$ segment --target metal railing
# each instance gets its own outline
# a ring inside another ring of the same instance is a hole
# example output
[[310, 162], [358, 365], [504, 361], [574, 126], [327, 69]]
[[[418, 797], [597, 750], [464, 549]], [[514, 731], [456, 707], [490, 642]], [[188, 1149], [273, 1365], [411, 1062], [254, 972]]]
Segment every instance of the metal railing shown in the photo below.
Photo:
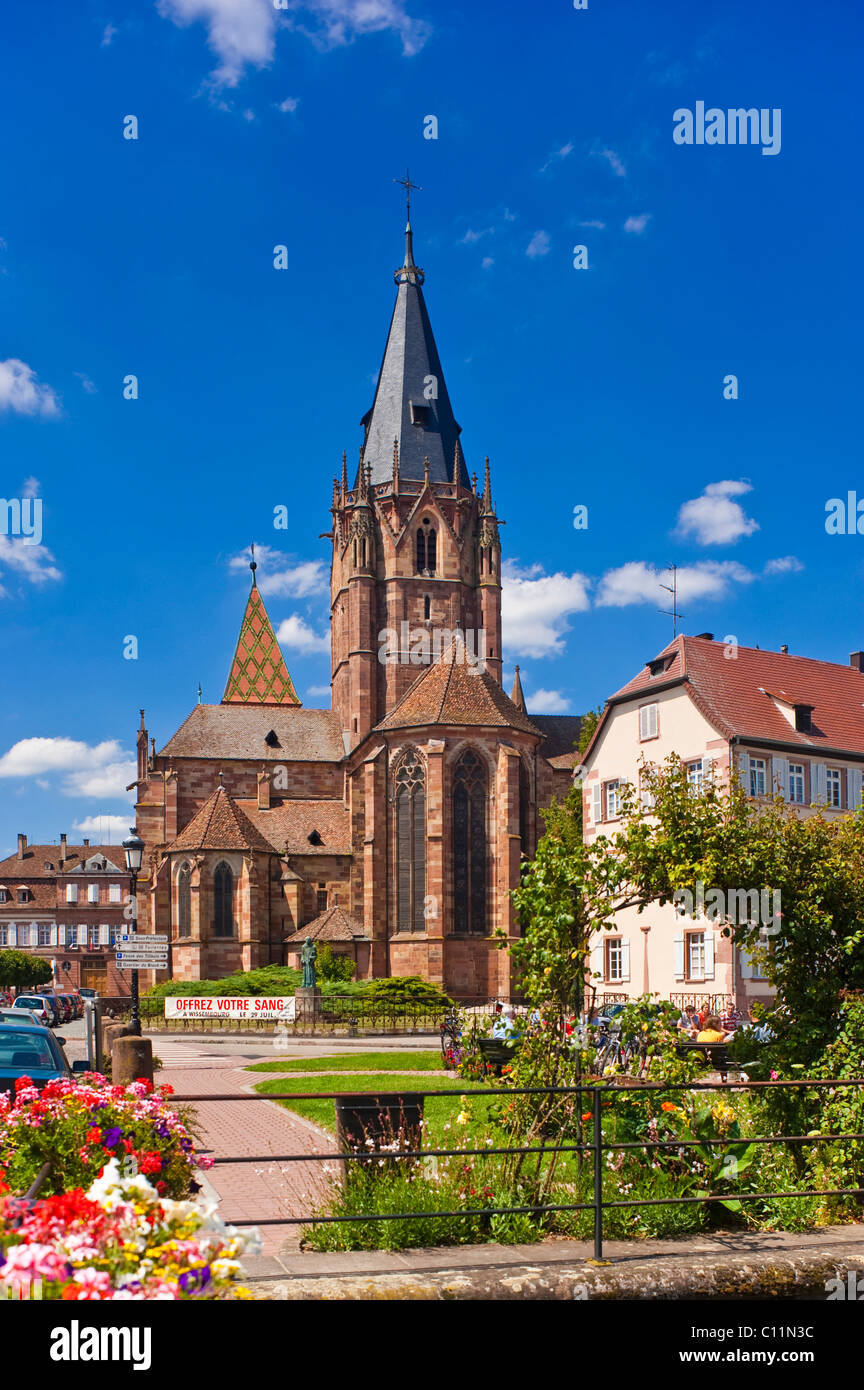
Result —
[[[864, 1187], [747, 1192], [735, 1189], [705, 1195], [607, 1200], [603, 1194], [604, 1158], [610, 1153], [639, 1150], [649, 1155], [659, 1151], [749, 1145], [841, 1143], [863, 1140], [864, 1133], [809, 1133], [802, 1135], [742, 1135], [737, 1138], [644, 1140], [608, 1143], [603, 1136], [603, 1108], [618, 1098], [648, 1091], [667, 1093], [790, 1090], [864, 1087], [864, 1078], [850, 1080], [742, 1081], [683, 1083], [643, 1082], [633, 1086], [587, 1084], [575, 1086], [482, 1088], [467, 1082], [463, 1094], [473, 1097], [527, 1095], [574, 1095], [576, 1102], [573, 1114], [581, 1114], [588, 1103], [594, 1132], [591, 1142], [445, 1148], [386, 1148], [387, 1160], [530, 1154], [554, 1156], [569, 1153], [590, 1156], [592, 1165], [592, 1201], [536, 1204], [330, 1216], [312, 1212], [299, 1216], [284, 1216], [255, 1220], [222, 1218], [238, 1226], [315, 1225], [395, 1220], [433, 1220], [437, 1218], [531, 1215], [541, 1217], [555, 1213], [593, 1211], [594, 1259], [603, 1259], [604, 1213], [615, 1209], [791, 1199], [838, 1196], [864, 1198]], [[343, 1149], [336, 1152], [214, 1157], [213, 1165], [313, 1162], [366, 1162], [369, 1157], [369, 1149], [354, 1152]], [[335, 1100], [352, 1092], [274, 1092], [265, 1094], [175, 1095], [172, 1102], [280, 1101]], [[410, 1088], [411, 1098], [447, 1098], [461, 1103], [461, 1095], [451, 1090], [432, 1089], [420, 1091]], [[368, 1092], [368, 1099], [382, 1106], [396, 1103], [402, 1092]]]
[[[275, 1020], [273, 1016], [251, 1019], [230, 1016], [207, 1018], [201, 1015], [165, 1018], [163, 998], [143, 998], [140, 1002], [141, 1024], [150, 1030], [197, 1034], [204, 1033], [239, 1032], [266, 1033], [287, 1039], [294, 1036], [343, 1034], [349, 1036], [392, 1034], [439, 1034], [446, 1010], [383, 1002], [352, 995], [321, 995], [320, 1010], [315, 1012], [298, 1010], [297, 1018]], [[124, 1007], [114, 1012], [123, 1019], [130, 1014], [131, 1003], [126, 999]]]

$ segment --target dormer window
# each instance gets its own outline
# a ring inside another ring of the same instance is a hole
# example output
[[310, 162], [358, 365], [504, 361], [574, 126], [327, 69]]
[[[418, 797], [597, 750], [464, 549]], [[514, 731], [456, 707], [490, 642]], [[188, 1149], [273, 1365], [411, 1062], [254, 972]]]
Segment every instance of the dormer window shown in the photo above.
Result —
[[410, 404], [411, 420], [412, 425], [424, 428], [428, 426], [430, 410], [429, 405], [416, 403], [412, 401]]
[[796, 731], [807, 733], [812, 733], [812, 706], [801, 704], [794, 704], [795, 727]]
[[31, 897], [29, 889], [25, 888], [18, 890], [18, 903], [25, 903], [29, 901]]
[[266, 735], [264, 740], [267, 745], [272, 748], [281, 747], [280, 742], [274, 730], [271, 729]]
[[309, 843], [314, 846], [319, 846], [323, 845], [323, 841], [317, 829], [313, 829], [307, 838]]
[[648, 662], [648, 668], [652, 677], [663, 674], [667, 668], [668, 662], [668, 657], [662, 657]]

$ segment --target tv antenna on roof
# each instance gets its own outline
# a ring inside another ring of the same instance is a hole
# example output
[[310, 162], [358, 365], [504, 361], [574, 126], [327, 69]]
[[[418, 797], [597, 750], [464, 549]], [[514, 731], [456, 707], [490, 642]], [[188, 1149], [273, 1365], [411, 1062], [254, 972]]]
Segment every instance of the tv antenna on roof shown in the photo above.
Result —
[[672, 610], [657, 610], [673, 618], [673, 641], [677, 634], [677, 620], [685, 616], [677, 611], [677, 566], [673, 564], [664, 567], [672, 572], [672, 584], [668, 586], [661, 584], [660, 587], [672, 595]]

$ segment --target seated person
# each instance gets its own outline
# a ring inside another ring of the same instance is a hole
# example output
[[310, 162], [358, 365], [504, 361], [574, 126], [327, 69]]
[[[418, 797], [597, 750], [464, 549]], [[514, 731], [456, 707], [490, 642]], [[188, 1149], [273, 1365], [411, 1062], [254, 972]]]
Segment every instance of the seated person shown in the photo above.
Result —
[[719, 1017], [710, 1015], [705, 1018], [703, 1028], [696, 1034], [696, 1041], [700, 1043], [722, 1043], [728, 1041], [728, 1034], [721, 1029]]
[[695, 1037], [699, 1027], [698, 1018], [695, 1008], [692, 1004], [686, 1005], [678, 1023], [678, 1028], [690, 1036]]
[[500, 1014], [496, 1014], [491, 1033], [491, 1037], [497, 1040], [505, 1042], [512, 1042], [516, 1040], [519, 1031], [515, 1019], [515, 1011], [512, 1004], [506, 1004]]

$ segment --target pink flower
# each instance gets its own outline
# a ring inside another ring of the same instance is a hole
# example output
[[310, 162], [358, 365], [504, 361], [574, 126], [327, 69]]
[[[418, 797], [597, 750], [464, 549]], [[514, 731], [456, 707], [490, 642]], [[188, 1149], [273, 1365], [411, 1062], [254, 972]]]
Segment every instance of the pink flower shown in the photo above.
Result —
[[7, 1260], [0, 1273], [0, 1284], [15, 1287], [27, 1285], [38, 1278], [50, 1281], [60, 1281], [65, 1279], [68, 1266], [66, 1257], [52, 1246], [33, 1243], [9, 1247], [6, 1252]]
[[771, 1070], [769, 1074], [771, 1080], [775, 1080], [779, 1079], [779, 1074], [776, 1070]]
[[107, 1272], [91, 1269], [75, 1270], [73, 1280], [82, 1287], [76, 1296], [77, 1300], [102, 1300], [110, 1296], [111, 1288], [111, 1279]]

